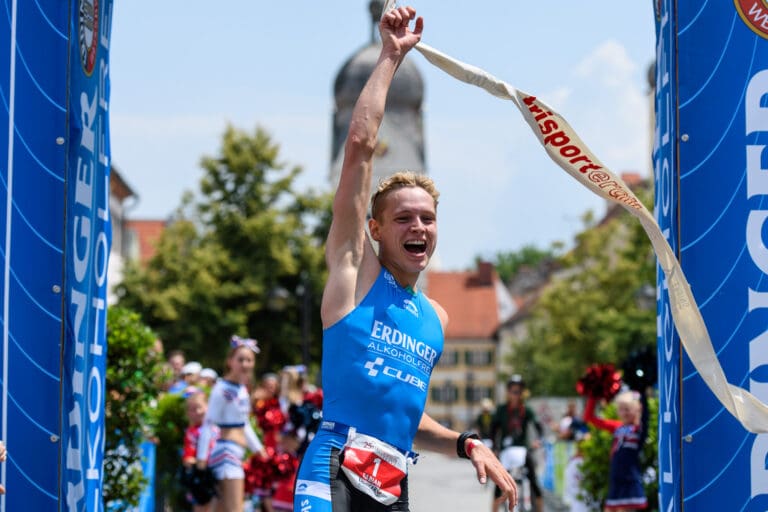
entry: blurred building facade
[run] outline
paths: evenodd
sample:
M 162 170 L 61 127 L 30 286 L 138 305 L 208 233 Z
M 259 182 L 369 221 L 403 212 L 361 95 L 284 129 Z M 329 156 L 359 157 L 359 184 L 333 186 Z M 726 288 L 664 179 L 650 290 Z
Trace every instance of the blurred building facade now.
M 498 334 L 500 327 L 516 313 L 517 306 L 492 264 L 487 262 L 479 262 L 475 270 L 454 272 L 429 271 L 426 293 L 446 310 L 450 320 L 446 328 L 443 354 L 432 374 L 426 410 L 435 420 L 452 427 L 460 429 L 469 428 L 480 411 L 480 401 L 484 398 L 496 399 L 495 389 L 500 375 L 508 372 L 502 353 L 503 349 Z
M 167 224 L 167 220 L 144 220 L 130 219 L 129 215 L 132 208 L 137 204 L 139 197 L 123 176 L 117 167 L 112 166 L 110 172 L 110 196 L 109 200 L 112 235 L 108 269 L 108 281 L 109 285 L 108 300 L 109 305 L 115 304 L 117 300 L 113 290 L 122 280 L 126 264 L 133 261 L 144 265 L 156 252 L 156 243 Z

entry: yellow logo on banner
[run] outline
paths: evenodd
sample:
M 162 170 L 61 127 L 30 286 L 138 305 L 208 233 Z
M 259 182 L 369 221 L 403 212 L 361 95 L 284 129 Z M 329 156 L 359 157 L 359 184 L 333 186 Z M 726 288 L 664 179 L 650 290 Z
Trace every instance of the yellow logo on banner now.
M 768 5 L 765 0 L 733 0 L 740 16 L 744 22 L 753 32 L 762 37 L 768 39 Z

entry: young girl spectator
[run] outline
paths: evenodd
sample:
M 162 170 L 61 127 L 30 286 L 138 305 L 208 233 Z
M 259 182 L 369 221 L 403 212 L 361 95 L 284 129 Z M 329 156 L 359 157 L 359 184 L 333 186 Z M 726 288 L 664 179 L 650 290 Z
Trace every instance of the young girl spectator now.
M 183 475 L 183 484 L 188 490 L 187 499 L 193 506 L 193 512 L 209 512 L 212 499 L 215 493 L 214 482 L 207 478 L 207 472 L 200 470 L 195 467 L 197 459 L 198 446 L 203 420 L 207 410 L 207 397 L 201 389 L 194 387 L 189 387 L 184 393 L 188 423 L 185 433 L 182 455 Z M 209 448 L 213 446 L 218 432 L 214 429 L 210 437 Z
M 244 505 L 244 472 L 242 463 L 247 449 L 266 458 L 266 453 L 262 444 L 252 427 L 249 419 L 251 408 L 250 396 L 246 384 L 250 383 L 255 363 L 255 357 L 259 350 L 256 340 L 233 336 L 230 343 L 231 347 L 226 360 L 226 373 L 212 388 L 204 424 L 198 445 L 197 464 L 198 468 L 204 468 L 209 463 L 218 484 L 217 512 L 242 512 Z M 208 447 L 213 426 L 219 426 L 219 436 L 209 456 Z
M 640 464 L 640 455 L 647 437 L 648 421 L 648 409 L 645 396 L 631 391 L 619 393 L 615 399 L 619 420 L 604 419 L 595 415 L 596 398 L 589 397 L 585 406 L 584 417 L 585 421 L 599 428 L 613 433 L 609 479 L 609 489 L 605 504 L 605 511 L 620 512 L 643 509 L 647 508 L 647 499 L 645 495 Z

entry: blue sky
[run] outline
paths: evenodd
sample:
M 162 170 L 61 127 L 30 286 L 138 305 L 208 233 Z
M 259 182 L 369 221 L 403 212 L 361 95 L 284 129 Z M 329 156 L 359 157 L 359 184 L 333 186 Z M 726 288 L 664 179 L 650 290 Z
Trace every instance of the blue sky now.
M 200 156 L 216 154 L 227 122 L 250 132 L 259 124 L 281 145 L 282 160 L 305 168 L 299 186 L 328 190 L 333 81 L 343 62 L 370 39 L 370 20 L 366 0 L 318 2 L 287 0 L 272 2 L 230 0 L 214 3 L 194 0 L 132 1 L 114 3 L 111 50 L 111 133 L 113 161 L 140 198 L 129 214 L 133 218 L 166 218 L 179 204 L 183 190 L 196 190 L 201 175 Z M 654 55 L 653 1 L 600 0 L 539 2 L 484 0 L 461 3 L 448 0 L 413 0 L 412 4 L 425 19 L 424 42 L 456 58 L 482 68 L 519 89 L 542 98 L 564 116 L 605 165 L 617 173 L 629 171 L 650 175 L 650 102 L 646 74 Z M 443 269 L 453 270 L 471 267 L 475 255 L 491 257 L 497 252 L 515 250 L 529 243 L 545 248 L 555 241 L 569 243 L 581 227 L 581 215 L 589 209 L 602 214 L 605 204 L 550 162 L 514 105 L 450 78 L 413 51 L 411 56 L 425 80 L 424 116 L 428 171 L 440 189 L 438 258 Z

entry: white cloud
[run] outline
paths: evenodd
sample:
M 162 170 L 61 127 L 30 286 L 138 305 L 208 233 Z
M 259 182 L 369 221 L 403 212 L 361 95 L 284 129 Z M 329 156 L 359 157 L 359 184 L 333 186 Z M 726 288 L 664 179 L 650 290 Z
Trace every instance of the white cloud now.
M 632 78 L 638 66 L 632 61 L 625 47 L 616 41 L 608 39 L 599 45 L 577 65 L 574 71 L 578 78 L 593 80 L 607 87 L 619 88 L 624 87 Z

